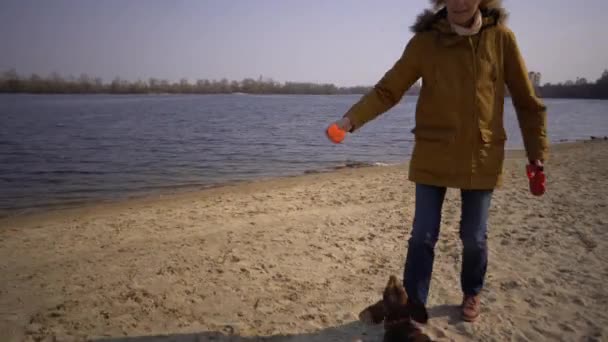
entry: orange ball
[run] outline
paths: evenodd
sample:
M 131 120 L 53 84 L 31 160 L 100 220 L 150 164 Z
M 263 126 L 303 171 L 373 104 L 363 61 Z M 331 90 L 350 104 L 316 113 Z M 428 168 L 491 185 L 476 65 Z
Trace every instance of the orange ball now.
M 328 128 L 326 133 L 328 137 L 332 142 L 336 143 L 340 143 L 345 139 L 346 133 L 345 131 L 341 129 L 335 123 L 328 127 Z

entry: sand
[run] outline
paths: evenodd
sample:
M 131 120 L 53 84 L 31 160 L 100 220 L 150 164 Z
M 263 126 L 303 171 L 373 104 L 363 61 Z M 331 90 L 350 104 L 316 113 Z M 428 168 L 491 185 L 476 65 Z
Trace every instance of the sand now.
M 383 327 L 367 327 L 357 321 L 357 312 L 378 299 L 390 274 L 401 276 L 414 205 L 413 184 L 407 181 L 407 165 L 343 170 L 239 185 L 197 192 L 150 197 L 82 208 L 6 218 L 0 221 L 0 341 L 231 341 L 380 341 Z M 548 168 L 548 193 L 540 199 L 529 195 L 522 153 L 514 153 L 506 163 L 506 185 L 495 193 L 489 227 L 489 266 L 487 284 L 482 295 L 483 313 L 477 324 L 462 323 L 457 306 L 461 299 L 459 283 L 460 247 L 458 232 L 460 201 L 458 190 L 448 190 L 429 303 L 430 322 L 423 330 L 439 341 L 608 341 L 608 155 L 608 143 L 601 140 L 554 146 Z

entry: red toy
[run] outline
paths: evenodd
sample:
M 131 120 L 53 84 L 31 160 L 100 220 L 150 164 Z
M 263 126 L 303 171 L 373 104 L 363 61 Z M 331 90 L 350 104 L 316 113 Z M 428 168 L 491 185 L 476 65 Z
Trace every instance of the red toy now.
M 544 167 L 531 164 L 528 164 L 526 170 L 527 174 L 530 184 L 529 183 L 531 193 L 536 196 L 541 196 L 545 193 L 546 189 L 546 177 L 542 168 Z
M 331 124 L 333 125 L 329 126 L 326 132 L 327 135 L 330 140 L 335 143 L 341 143 L 344 139 L 346 135 L 346 132 L 340 128 L 339 128 L 337 124 Z

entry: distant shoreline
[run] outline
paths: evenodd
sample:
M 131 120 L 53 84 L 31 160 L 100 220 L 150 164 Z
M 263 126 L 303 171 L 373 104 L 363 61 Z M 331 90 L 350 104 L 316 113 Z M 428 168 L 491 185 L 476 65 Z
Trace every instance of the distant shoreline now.
M 151 77 L 147 79 L 125 80 L 118 77 L 109 82 L 104 82 L 103 78 L 91 76 L 85 73 L 77 77 L 71 76 L 66 77 L 56 73 L 44 76 L 35 73 L 28 76 L 19 74 L 14 68 L 0 74 L 0 93 L 64 94 L 94 94 L 98 93 L 117 94 L 146 94 L 150 93 L 177 94 L 227 94 L 242 93 L 246 94 L 291 95 L 362 95 L 369 92 L 376 85 L 337 86 L 332 83 L 296 82 L 291 81 L 281 82 L 261 76 L 257 79 L 251 78 L 245 78 L 241 80 L 215 79 L 197 79 L 192 82 L 187 78 L 183 78 L 178 81 L 172 81 Z M 539 78 L 532 80 L 534 88 L 539 96 L 543 98 L 559 98 L 608 99 L 608 69 L 594 82 L 590 82 L 583 78 L 556 84 L 546 83 L 541 85 Z M 410 95 L 418 95 L 423 83 L 417 82 L 405 92 Z M 508 87 L 504 92 L 509 95 Z
M 96 95 L 103 96 L 132 96 L 136 95 L 149 96 L 182 96 L 186 95 L 199 96 L 215 96 L 219 95 L 230 96 L 364 96 L 366 93 L 310 93 L 245 93 L 241 92 L 223 93 L 169 93 L 161 92 L 133 93 L 121 93 L 103 92 L 87 93 L 75 92 L 71 93 L 55 92 L 42 93 L 34 92 L 0 92 L 0 95 L 38 95 L 45 96 L 60 95 L 79 96 L 77 95 L 88 96 Z M 608 97 L 586 97 L 582 96 L 578 97 L 567 97 L 555 95 L 556 96 L 540 96 L 540 99 L 586 100 L 608 100 Z M 404 96 L 419 96 L 419 91 L 408 91 Z M 504 99 L 512 97 L 507 94 Z

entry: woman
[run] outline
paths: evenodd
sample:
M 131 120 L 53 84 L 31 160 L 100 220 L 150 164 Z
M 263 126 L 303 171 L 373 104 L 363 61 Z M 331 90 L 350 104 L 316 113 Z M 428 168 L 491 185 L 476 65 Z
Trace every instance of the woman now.
M 493 189 L 501 185 L 506 133 L 503 124 L 503 110 L 506 84 L 511 94 L 522 133 L 525 148 L 530 163 L 540 168 L 547 157 L 546 108 L 536 96 L 513 33 L 504 24 L 506 17 L 500 1 L 482 0 L 435 0 L 433 10 L 426 10 L 412 27 L 415 34 L 406 47 L 402 56 L 369 93 L 362 97 L 336 124 L 344 130 L 354 132 L 398 103 L 407 89 L 422 77 L 422 86 L 416 110 L 415 143 L 410 164 L 409 179 L 415 183 L 415 215 L 405 263 L 404 284 L 413 309 L 424 309 L 427 300 L 434 258 L 434 249 L 439 233 L 442 206 L 447 187 L 461 189 L 462 205 L 460 236 L 463 246 L 461 286 L 463 292 L 462 313 L 465 321 L 475 321 L 481 312 L 479 295 L 484 283 L 487 265 L 487 251 L 486 236 L 488 215 Z M 417 321 L 426 322 L 426 317 L 418 317 Z

